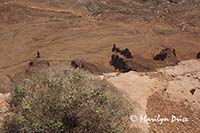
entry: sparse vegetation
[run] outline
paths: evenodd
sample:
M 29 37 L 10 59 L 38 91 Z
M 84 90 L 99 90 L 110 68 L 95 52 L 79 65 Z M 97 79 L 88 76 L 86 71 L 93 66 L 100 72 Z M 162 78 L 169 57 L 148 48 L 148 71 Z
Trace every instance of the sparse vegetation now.
M 10 104 L 13 111 L 5 124 L 5 131 L 8 132 L 55 132 L 80 132 L 103 133 L 122 132 L 127 129 L 129 120 L 128 121 L 129 114 L 131 110 L 127 105 L 127 101 L 121 97 L 119 92 L 115 91 L 115 89 L 111 85 L 104 81 L 100 81 L 98 78 L 87 72 L 80 70 L 69 69 L 65 70 L 58 67 L 53 67 L 42 71 L 36 74 L 36 73 L 29 76 L 22 82 L 14 85 L 12 93 L 12 98 Z

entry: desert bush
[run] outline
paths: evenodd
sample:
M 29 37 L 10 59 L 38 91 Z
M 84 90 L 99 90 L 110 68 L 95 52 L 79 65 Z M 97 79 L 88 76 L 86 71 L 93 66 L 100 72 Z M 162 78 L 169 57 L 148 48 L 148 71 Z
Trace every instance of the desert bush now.
M 78 133 L 82 132 L 101 133 L 124 132 L 128 128 L 129 118 L 129 114 L 131 110 L 128 105 L 126 100 L 122 96 L 113 86 L 104 81 L 99 80 L 98 78 L 91 74 L 87 72 L 81 70 L 69 69 L 65 70 L 58 67 L 53 67 L 34 74 L 29 76 L 20 83 L 14 84 L 12 92 L 12 96 L 10 104 L 12 109 L 13 110 L 5 124 L 4 129 L 7 132 L 29 132 L 27 133 L 36 132 L 46 132 L 50 133 L 59 132 L 64 132 L 68 133 L 73 132 Z

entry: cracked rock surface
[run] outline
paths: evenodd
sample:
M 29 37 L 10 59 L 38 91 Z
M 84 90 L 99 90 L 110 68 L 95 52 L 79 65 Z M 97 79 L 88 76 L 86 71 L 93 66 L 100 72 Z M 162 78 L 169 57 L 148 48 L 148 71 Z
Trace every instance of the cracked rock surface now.
M 178 117 L 186 117 L 190 120 L 186 123 L 181 122 L 177 123 L 172 123 L 168 122 L 161 124 L 154 122 L 144 123 L 136 122 L 131 125 L 133 127 L 137 127 L 143 132 L 181 132 L 187 131 L 192 133 L 200 131 L 199 125 L 200 123 L 200 87 L 200 61 L 196 60 L 191 60 L 187 61 L 184 61 L 175 66 L 172 66 L 159 69 L 155 72 L 140 73 L 134 72 L 130 72 L 106 78 L 108 81 L 115 86 L 127 96 L 133 104 L 135 110 L 134 115 L 138 116 L 145 115 L 152 117 L 160 115 L 162 117 L 170 118 L 173 114 Z M 194 90 L 192 95 L 191 90 Z

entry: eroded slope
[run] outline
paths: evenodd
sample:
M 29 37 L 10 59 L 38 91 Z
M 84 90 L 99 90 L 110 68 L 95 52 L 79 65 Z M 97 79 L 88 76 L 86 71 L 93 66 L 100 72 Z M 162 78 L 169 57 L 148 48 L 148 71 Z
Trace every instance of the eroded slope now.
M 168 65 L 168 62 L 159 62 L 153 61 L 153 58 L 161 49 L 166 47 L 175 48 L 177 52 L 177 58 L 180 60 L 185 60 L 197 57 L 196 53 L 200 51 L 199 38 L 199 0 L 171 2 L 167 0 L 160 0 L 156 2 L 152 0 L 148 1 L 136 0 L 132 1 L 128 0 L 55 0 L 42 0 L 38 1 L 32 0 L 4 0 L 0 2 L 0 74 L 0 92 L 8 92 L 9 88 L 10 80 L 16 73 L 24 71 L 31 59 L 35 57 L 35 53 L 39 50 L 41 53 L 41 58 L 51 61 L 53 63 L 58 63 L 67 64 L 72 60 L 76 58 L 82 58 L 90 62 L 103 65 L 109 69 L 112 69 L 109 63 L 111 54 L 111 48 L 114 42 L 121 48 L 129 48 L 133 54 L 135 62 L 144 65 L 147 63 L 150 64 L 156 68 Z

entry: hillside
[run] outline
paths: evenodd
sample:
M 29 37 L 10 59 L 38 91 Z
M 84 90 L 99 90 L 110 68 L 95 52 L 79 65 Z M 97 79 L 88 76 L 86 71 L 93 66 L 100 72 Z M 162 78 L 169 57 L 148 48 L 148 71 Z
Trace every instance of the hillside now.
M 11 90 L 13 86 L 19 83 L 31 75 L 37 74 L 41 70 L 48 70 L 53 67 L 63 68 L 62 74 L 66 76 L 67 69 L 72 67 L 79 69 L 85 73 L 91 72 L 91 75 L 101 83 L 105 82 L 112 86 L 111 88 L 120 92 L 126 99 L 130 106 L 122 105 L 134 109 L 133 113 L 128 122 L 130 123 L 128 133 L 177 133 L 181 132 L 194 133 L 200 133 L 200 62 L 197 58 L 200 54 L 200 0 L 0 0 L 0 128 L 3 127 L 4 121 L 8 119 L 9 114 L 14 111 L 10 106 L 10 102 L 12 98 Z M 171 117 L 179 118 L 179 122 L 171 122 Z M 142 117 L 149 117 L 149 122 L 142 121 Z M 164 122 L 158 121 L 160 116 Z M 183 118 L 189 120 L 183 123 Z M 82 81 L 87 88 L 86 81 Z M 62 88 L 59 94 L 63 95 Z M 109 114 L 109 120 L 112 121 L 111 116 Z M 111 112 L 112 115 L 112 107 L 109 105 Z M 39 111 L 41 116 L 43 116 L 42 111 Z M 81 131 L 78 126 L 76 131 Z M 66 97 L 69 91 L 65 91 Z M 14 110 L 18 113 L 18 107 Z M 66 101 L 61 103 L 65 106 Z M 57 96 L 58 102 L 61 98 Z M 127 113 L 122 111 L 127 117 Z M 37 117 L 37 112 L 33 114 Z M 98 132 L 102 129 L 98 127 Z M 44 93 L 43 89 L 39 90 Z
M 42 58 L 52 63 L 67 64 L 73 59 L 79 58 L 84 59 L 94 64 L 101 65 L 107 68 L 106 72 L 110 72 L 114 71 L 109 62 L 111 54 L 111 48 L 114 43 L 123 48 L 129 48 L 135 57 L 133 61 L 145 66 L 147 64 L 155 68 L 169 65 L 169 62 L 156 62 L 151 58 L 163 48 L 167 47 L 176 49 L 178 60 L 186 60 L 196 58 L 196 53 L 200 51 L 199 38 L 200 23 L 199 22 L 199 0 L 192 0 L 188 1 L 180 0 L 131 0 L 82 0 L 42 0 L 38 1 L 32 0 L 1 0 L 0 5 L 0 61 L 0 92 L 8 92 L 11 78 L 18 73 L 23 72 L 32 58 L 35 57 L 36 51 L 40 51 Z
M 199 124 L 200 122 L 200 116 L 199 112 L 200 108 L 200 87 L 200 71 L 199 64 L 200 66 L 200 61 L 196 60 L 181 61 L 177 66 L 172 66 L 159 69 L 154 72 L 140 72 L 116 73 L 107 73 L 98 77 L 102 80 L 107 81 L 117 89 L 128 101 L 134 110 L 133 110 L 129 120 L 130 124 L 130 128 L 128 132 L 133 133 L 133 132 L 140 133 L 152 133 L 156 132 L 160 133 L 165 132 L 179 132 L 198 133 L 200 130 Z M 9 108 L 8 102 L 10 98 L 10 93 L 5 94 L 0 94 L 0 127 L 2 127 L 5 120 L 10 113 Z M 173 115 L 179 118 L 186 118 L 189 120 L 186 122 L 178 122 L 176 121 L 172 123 L 170 121 L 161 123 L 161 125 L 159 121 L 153 122 L 148 122 L 140 121 L 140 116 L 147 116 L 151 118 L 156 118 L 160 115 L 161 118 L 166 118 L 170 119 Z M 43 70 L 38 66 L 33 69 L 28 71 L 33 73 L 37 70 Z M 132 121 L 131 117 L 138 118 L 133 120 L 137 121 Z M 64 67 L 57 67 L 60 68 Z

